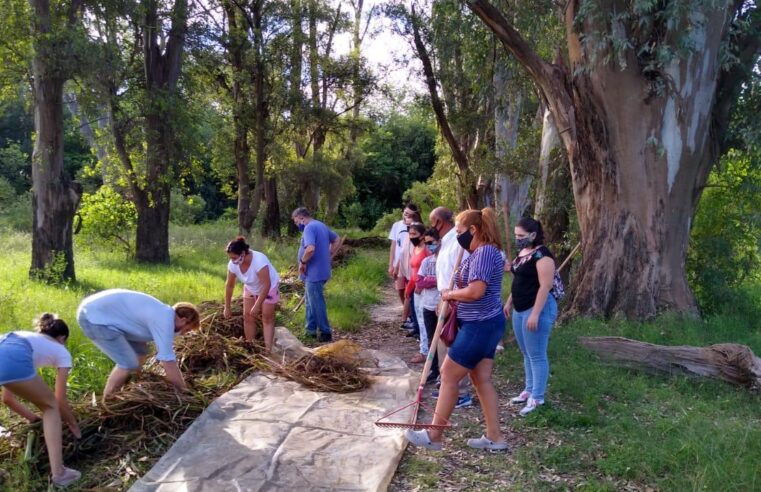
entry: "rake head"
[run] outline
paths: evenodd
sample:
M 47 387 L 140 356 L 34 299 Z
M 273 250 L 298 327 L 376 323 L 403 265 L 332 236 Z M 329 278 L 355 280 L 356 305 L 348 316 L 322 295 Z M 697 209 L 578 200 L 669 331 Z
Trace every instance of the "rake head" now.
M 451 423 L 445 419 L 445 424 L 421 423 L 417 423 L 417 416 L 420 408 L 430 411 L 435 415 L 438 415 L 419 400 L 416 400 L 382 417 L 375 422 L 375 426 L 386 428 L 410 429 L 415 430 L 447 429 L 451 427 Z M 406 422 L 402 422 L 391 420 L 391 417 L 411 407 L 413 410 L 411 418 Z

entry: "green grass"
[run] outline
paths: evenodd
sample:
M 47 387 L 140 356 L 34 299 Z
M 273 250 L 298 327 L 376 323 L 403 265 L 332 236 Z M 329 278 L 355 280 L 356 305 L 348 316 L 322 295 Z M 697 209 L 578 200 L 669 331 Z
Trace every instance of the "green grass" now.
M 387 257 L 387 252 L 379 250 L 357 250 L 355 256 L 343 267 L 334 271 L 332 279 L 327 283 L 325 292 L 329 320 L 333 328 L 339 331 L 354 332 L 362 328 L 370 319 L 369 307 L 381 300 L 381 289 L 384 285 L 386 277 L 386 271 L 382 259 Z M 302 307 L 294 317 L 293 326 L 303 326 L 305 313 Z
M 527 418 L 510 422 L 516 429 L 531 436 L 528 445 L 516 450 L 516 458 L 533 482 L 530 489 L 553 488 L 539 478 L 540 465 L 551 468 L 557 473 L 586 476 L 586 490 L 616 490 L 625 482 L 652 486 L 662 490 L 761 490 L 761 404 L 758 393 L 709 379 L 692 379 L 682 376 L 659 376 L 603 365 L 577 343 L 578 336 L 616 335 L 667 345 L 703 345 L 721 342 L 742 342 L 761 354 L 761 332 L 758 320 L 726 315 L 698 321 L 668 315 L 648 323 L 577 320 L 556 328 L 550 343 L 551 374 L 548 407 Z M 516 348 L 512 346 L 498 362 L 497 377 L 522 383 L 521 358 Z
M 451 473 L 474 488 L 513 488 L 517 490 L 563 490 L 568 482 L 553 482 L 548 476 L 564 477 L 581 490 L 596 491 L 649 486 L 662 490 L 761 490 L 761 398 L 757 393 L 712 380 L 650 375 L 604 365 L 578 344 L 578 336 L 617 335 L 665 345 L 704 345 L 721 342 L 743 343 L 761 355 L 761 319 L 746 312 L 730 312 L 700 321 L 666 315 L 647 323 L 579 319 L 555 328 L 550 344 L 551 375 L 547 407 L 525 419 L 503 418 L 503 424 L 526 436 L 527 444 L 516 447 L 509 459 L 498 455 L 479 458 L 477 469 L 446 470 L 435 454 L 413 457 L 402 464 L 401 472 L 422 489 L 435 489 L 440 474 Z M 64 286 L 50 286 L 28 280 L 30 235 L 0 231 L 4 251 L 0 261 L 3 280 L 0 284 L 0 331 L 30 328 L 32 317 L 44 311 L 58 312 L 74 330 L 70 346 L 76 360 L 71 383 L 75 394 L 99 390 L 111 365 L 78 331 L 74 317 L 79 300 L 95 290 L 118 286 L 146 291 L 167 302 L 222 299 L 226 260 L 221 248 L 236 232 L 232 225 L 214 224 L 171 229 L 171 266 L 148 266 L 129 261 L 116 251 L 77 244 L 76 255 L 78 281 Z M 336 271 L 325 292 L 332 326 L 339 331 L 356 331 L 369 321 L 368 306 L 379 300 L 385 277 L 386 251 L 360 251 L 346 265 Z M 522 362 L 514 344 L 498 360 L 495 379 L 517 390 L 522 380 Z M 295 262 L 297 240 L 256 244 L 281 271 Z M 294 300 L 282 311 L 280 320 L 300 335 L 303 329 L 303 309 L 293 315 Z M 457 444 L 457 453 L 473 453 Z
M 236 235 L 235 224 L 213 223 L 186 227 L 172 226 L 170 233 L 171 265 L 148 265 L 129 260 L 120 251 L 103 246 L 75 243 L 76 282 L 57 286 L 32 281 L 27 277 L 30 263 L 30 234 L 0 230 L 0 241 L 5 248 L 0 263 L 3 279 L 0 285 L 0 333 L 20 329 L 30 329 L 35 316 L 46 311 L 58 313 L 73 329 L 68 346 L 75 360 L 75 369 L 71 374 L 70 387 L 74 395 L 100 390 L 111 367 L 111 362 L 81 335 L 75 320 L 76 309 L 82 298 L 96 291 L 116 287 L 145 291 L 169 304 L 183 300 L 194 302 L 223 299 L 227 259 L 223 249 L 228 240 Z M 360 251 L 345 266 L 334 271 L 334 278 L 327 284 L 326 295 L 330 320 L 337 330 L 358 330 L 368 319 L 367 305 L 377 302 L 384 273 L 382 259 L 384 252 Z M 277 242 L 254 240 L 251 246 L 265 253 L 280 272 L 296 263 L 298 238 L 287 238 Z M 294 316 L 287 306 L 279 315 L 278 322 L 289 327 L 297 334 L 303 333 L 303 308 Z M 236 296 L 242 287 L 237 285 Z

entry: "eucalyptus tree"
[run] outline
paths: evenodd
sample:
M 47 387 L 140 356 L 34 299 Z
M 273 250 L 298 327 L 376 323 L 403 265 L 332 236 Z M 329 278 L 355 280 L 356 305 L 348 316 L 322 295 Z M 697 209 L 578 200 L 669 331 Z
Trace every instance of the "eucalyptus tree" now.
M 665 309 L 694 312 L 696 303 L 685 278 L 685 264 L 691 221 L 710 170 L 726 146 L 726 130 L 733 106 L 761 51 L 761 9 L 757 2 L 744 0 L 634 1 L 577 0 L 561 2 L 566 34 L 565 53 L 553 63 L 538 55 L 498 9 L 485 0 L 471 0 L 466 3 L 496 35 L 505 49 L 524 67 L 548 104 L 571 165 L 575 204 L 581 230 L 583 262 L 571 300 L 571 311 L 584 314 L 621 315 L 633 318 L 648 318 Z
M 33 219 L 31 276 L 48 280 L 75 279 L 72 239 L 73 218 L 81 196 L 81 187 L 64 171 L 64 108 L 63 103 L 64 85 L 78 71 L 85 48 L 85 38 L 81 22 L 83 0 L 56 1 L 29 0 L 29 11 L 16 4 L 17 12 L 7 12 L 11 17 L 15 14 L 31 24 L 31 67 L 30 78 L 34 102 L 35 139 L 32 157 L 32 187 Z M 18 59 L 21 64 L 26 63 L 25 59 Z

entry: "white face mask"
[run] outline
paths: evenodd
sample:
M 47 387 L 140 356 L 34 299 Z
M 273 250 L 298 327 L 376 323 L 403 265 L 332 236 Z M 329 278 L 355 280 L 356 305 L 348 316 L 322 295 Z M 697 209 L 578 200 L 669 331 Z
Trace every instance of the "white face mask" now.
M 237 259 L 232 261 L 234 264 L 239 265 L 243 263 L 245 259 L 246 254 L 244 253 L 240 254 Z

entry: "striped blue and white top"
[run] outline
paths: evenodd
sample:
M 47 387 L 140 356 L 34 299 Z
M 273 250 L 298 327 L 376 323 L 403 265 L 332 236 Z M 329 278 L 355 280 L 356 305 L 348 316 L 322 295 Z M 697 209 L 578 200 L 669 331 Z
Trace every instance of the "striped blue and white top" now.
M 459 321 L 480 321 L 490 319 L 498 315 L 502 311 L 501 288 L 504 272 L 504 258 L 500 250 L 492 245 L 484 245 L 479 247 L 467 258 L 461 264 L 456 274 L 456 281 L 458 288 L 463 288 L 475 281 L 483 281 L 487 285 L 485 293 L 480 299 L 469 302 L 458 302 L 457 317 Z

